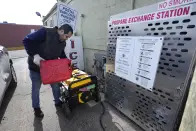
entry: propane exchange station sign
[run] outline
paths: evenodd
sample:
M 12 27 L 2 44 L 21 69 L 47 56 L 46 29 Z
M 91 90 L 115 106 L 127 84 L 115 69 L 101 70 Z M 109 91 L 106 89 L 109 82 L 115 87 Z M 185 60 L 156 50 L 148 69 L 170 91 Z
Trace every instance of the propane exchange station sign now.
M 126 79 L 147 89 L 152 90 L 154 84 L 158 63 L 163 42 L 163 37 L 162 39 L 155 37 L 130 37 L 126 36 L 124 37 L 118 37 L 117 42 L 117 46 L 115 64 L 115 71 L 116 75 Z M 111 20 L 111 26 L 115 27 L 120 26 L 142 23 L 149 22 L 164 20 L 168 20 L 168 19 L 185 17 L 190 16 L 192 11 L 193 7 L 192 3 L 196 2 L 196 0 L 167 0 L 157 4 L 157 11 L 143 14 L 135 15 L 123 15 L 123 17 L 115 18 Z
M 118 19 L 112 20 L 112 25 L 115 26 L 131 24 L 137 23 L 148 22 L 156 21 L 160 20 L 164 20 L 173 18 L 177 18 L 181 17 L 190 16 L 192 9 L 192 4 L 191 6 L 189 0 L 184 0 L 185 2 L 179 2 L 183 0 L 169 0 L 162 3 L 162 2 L 158 4 L 158 10 L 159 11 L 150 13 L 134 16 L 126 17 Z M 191 2 L 196 2 L 196 0 L 191 0 Z M 187 4 L 189 5 L 186 5 Z M 184 6 L 181 6 L 182 5 Z
M 191 72 L 194 72 L 195 55 L 196 43 L 195 45 L 196 37 L 195 33 L 196 27 L 196 0 L 165 0 L 162 2 L 137 9 L 110 16 L 110 20 L 108 22 L 107 39 L 108 37 L 106 72 L 106 93 L 105 91 L 106 100 L 143 129 L 147 131 L 168 131 L 177 130 L 180 123 L 183 106 L 183 102 L 186 101 L 186 95 L 190 87 L 189 83 L 191 79 Z
M 78 12 L 75 10 L 60 2 L 58 2 L 57 12 L 58 14 L 58 25 L 59 27 L 64 24 L 70 24 L 68 25 L 72 26 L 72 27 L 75 32 L 76 28 L 76 24 Z

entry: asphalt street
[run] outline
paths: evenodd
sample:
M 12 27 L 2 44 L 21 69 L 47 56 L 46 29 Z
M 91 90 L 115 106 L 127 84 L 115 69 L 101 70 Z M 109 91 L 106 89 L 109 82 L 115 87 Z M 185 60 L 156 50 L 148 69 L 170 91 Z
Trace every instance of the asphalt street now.
M 67 119 L 63 114 L 62 110 L 56 110 L 54 105 L 52 91 L 50 86 L 42 86 L 40 94 L 41 107 L 45 115 L 43 119 L 39 119 L 34 117 L 33 110 L 31 104 L 31 82 L 29 76 L 29 71 L 27 65 L 27 59 L 25 51 L 17 51 L 15 52 L 10 52 L 10 54 L 13 59 L 15 69 L 17 75 L 18 83 L 17 88 L 9 87 L 6 93 L 2 104 L 0 108 L 0 131 L 101 131 L 103 130 L 100 125 L 100 116 L 102 112 L 102 107 L 100 103 L 91 102 L 91 103 L 80 105 L 73 110 L 71 118 Z M 106 131 L 139 131 L 142 130 L 133 123 L 125 117 L 109 104 L 105 102 L 106 111 L 102 119 L 102 123 L 103 123 Z

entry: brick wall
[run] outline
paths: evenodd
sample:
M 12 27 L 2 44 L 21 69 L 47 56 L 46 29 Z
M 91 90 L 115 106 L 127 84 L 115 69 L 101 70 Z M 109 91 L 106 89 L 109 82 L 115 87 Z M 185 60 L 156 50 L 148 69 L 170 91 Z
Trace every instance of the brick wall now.
M 31 33 L 31 31 L 32 29 L 37 30 L 41 28 L 41 26 L 37 25 L 25 25 L 9 24 L 0 24 L 0 45 L 2 45 L 8 48 L 17 47 L 23 46 L 22 41 L 27 34 Z

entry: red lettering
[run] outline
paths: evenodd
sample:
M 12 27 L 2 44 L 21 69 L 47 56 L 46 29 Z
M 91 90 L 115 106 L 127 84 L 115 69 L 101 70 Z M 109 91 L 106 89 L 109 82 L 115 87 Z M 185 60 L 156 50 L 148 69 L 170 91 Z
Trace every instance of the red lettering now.
M 167 1 L 163 2 L 165 3 L 160 3 L 159 5 L 159 9 L 163 9 L 166 8 L 167 4 Z
M 154 12 L 151 17 L 151 20 L 154 20 L 155 14 Z
M 178 5 L 183 4 L 190 1 L 186 0 L 173 0 L 173 5 Z
M 128 23 L 131 23 L 131 18 L 129 18 Z
M 112 21 L 112 25 L 115 25 L 115 21 Z
M 116 20 L 111 23 L 114 25 L 122 24 L 123 23 L 123 19 L 119 20 Z M 124 21 L 125 21 L 125 20 L 124 19 Z
M 177 16 L 181 16 L 183 12 L 183 8 L 179 8 L 177 12 Z
M 123 24 L 127 24 L 127 19 L 123 19 Z
M 162 3 L 161 2 L 158 6 L 159 9 L 162 9 L 163 7 Z
M 140 20 L 138 15 L 136 18 L 136 21 L 134 22 L 138 22 Z
M 144 16 L 144 21 L 147 21 L 149 18 L 149 16 L 147 15 Z
M 116 22 L 117 26 L 120 22 L 120 20 L 117 20 Z
M 122 20 L 118 20 L 112 21 L 112 24 L 115 25 L 123 24 L 127 24 L 127 19 L 120 19 Z
M 172 6 L 173 3 L 171 2 L 174 0 L 170 0 L 169 2 L 169 6 Z
M 122 24 L 121 23 L 122 20 L 119 20 L 118 23 L 118 24 Z
M 139 16 L 135 17 L 135 22 L 138 22 L 138 17 Z
M 177 10 L 174 10 L 174 16 L 176 16 L 177 12 Z
M 132 23 L 136 22 L 135 21 L 135 17 L 132 18 Z
M 170 10 L 162 11 L 155 13 L 143 15 L 131 17 L 127 19 L 123 19 L 113 22 L 116 23 L 125 24 L 129 23 L 133 23 L 147 21 L 157 19 L 163 19 L 173 17 L 179 16 L 188 15 L 190 14 L 191 6 L 187 6 L 185 7 L 172 9 Z M 176 2 L 178 0 L 174 1 Z M 171 2 L 170 0 L 169 2 Z M 74 45 L 74 42 L 73 43 Z
M 167 4 L 166 0 L 163 4 L 163 7 L 166 8 Z
M 131 21 L 133 24 L 134 17 L 132 17 Z
M 164 18 L 169 18 L 169 11 L 166 11 Z
M 162 19 L 166 18 L 179 16 L 186 15 L 190 14 L 190 6 L 187 7 L 181 8 L 179 8 L 174 10 L 170 10 L 159 12 L 157 14 L 156 19 L 159 19 L 164 18 Z
M 173 0 L 173 5 L 175 5 L 179 4 L 179 0 Z
M 179 4 L 182 4 L 184 1 L 185 0 L 179 0 Z
M 69 40 L 71 41 L 71 48 L 74 49 L 75 47 L 75 42 L 73 40 Z
M 115 21 L 112 21 L 112 25 L 115 25 Z
M 143 14 L 142 16 L 139 16 L 139 22 L 142 21 L 144 21 L 143 16 L 144 18 Z
M 137 17 L 134 17 L 133 20 L 133 22 L 137 22 Z
M 182 5 L 187 4 L 193 1 L 194 0 L 170 0 L 168 3 L 168 5 L 169 7 Z
M 190 12 L 190 6 L 184 8 L 183 15 L 188 15 Z
M 76 69 L 78 68 L 77 65 L 79 63 L 73 62 L 75 63 L 72 63 L 73 68 Z
M 121 22 L 121 20 L 118 20 L 118 24 L 122 23 Z
M 138 22 L 140 20 L 140 16 L 136 16 L 136 21 L 134 22 Z
M 71 52 L 69 55 L 70 59 L 73 60 L 77 59 L 78 58 L 77 53 L 78 52 Z M 75 56 L 72 55 L 76 54 L 75 55 Z
M 160 15 L 162 15 L 161 18 L 164 18 L 165 11 L 164 11 L 160 13 L 162 14 Z
M 149 14 L 148 16 L 148 20 L 151 20 L 152 18 L 152 14 Z
M 162 12 L 158 12 L 157 15 L 156 19 L 160 19 L 160 13 Z
M 174 16 L 173 15 L 174 10 L 170 10 L 170 17 Z

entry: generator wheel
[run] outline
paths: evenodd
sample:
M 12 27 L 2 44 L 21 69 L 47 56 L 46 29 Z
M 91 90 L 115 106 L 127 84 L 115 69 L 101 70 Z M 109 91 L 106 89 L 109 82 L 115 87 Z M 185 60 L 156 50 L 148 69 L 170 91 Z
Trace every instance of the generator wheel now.
M 71 115 L 71 110 L 68 103 L 66 102 L 64 102 L 62 106 L 65 117 L 69 118 Z

